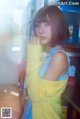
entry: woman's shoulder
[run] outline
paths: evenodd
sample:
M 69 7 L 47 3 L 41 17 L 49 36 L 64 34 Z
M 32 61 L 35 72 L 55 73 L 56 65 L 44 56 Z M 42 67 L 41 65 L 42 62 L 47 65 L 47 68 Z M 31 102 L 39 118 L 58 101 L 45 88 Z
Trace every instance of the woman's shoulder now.
M 66 51 L 60 50 L 54 54 L 51 60 L 52 63 L 55 63 L 53 62 L 58 63 L 67 63 L 68 62 L 68 58 L 65 52 Z
M 58 48 L 58 50 L 55 52 L 52 58 L 51 58 L 50 65 L 51 65 L 51 67 L 53 67 L 54 68 L 55 67 L 55 68 L 57 67 L 60 68 L 64 72 L 65 69 L 65 72 L 67 71 L 68 68 L 68 57 L 65 51 L 62 47 Z M 61 68 L 60 68 L 61 67 Z
M 67 56 L 67 54 L 63 47 L 60 45 L 58 45 L 54 48 L 56 48 L 56 50 L 52 58 L 53 60 L 56 59 L 65 59 L 63 60 L 68 59 Z
M 63 52 L 56 52 L 52 57 L 49 64 L 48 69 L 46 74 L 45 79 L 58 80 L 58 78 L 65 74 L 67 72 L 68 68 L 68 60 L 67 55 Z

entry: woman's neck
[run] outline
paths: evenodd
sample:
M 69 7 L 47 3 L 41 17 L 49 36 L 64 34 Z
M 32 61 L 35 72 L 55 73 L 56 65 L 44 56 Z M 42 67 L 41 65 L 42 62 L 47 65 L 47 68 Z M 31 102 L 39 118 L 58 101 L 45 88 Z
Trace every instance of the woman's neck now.
M 47 52 L 48 54 L 52 48 L 53 47 L 51 47 L 47 45 L 46 47 L 45 45 L 45 48 Z
M 60 50 L 64 50 L 62 46 L 61 45 L 57 45 L 53 47 L 47 46 L 46 47 L 46 51 L 49 52 L 51 52 L 49 51 L 55 48 L 59 49 Z

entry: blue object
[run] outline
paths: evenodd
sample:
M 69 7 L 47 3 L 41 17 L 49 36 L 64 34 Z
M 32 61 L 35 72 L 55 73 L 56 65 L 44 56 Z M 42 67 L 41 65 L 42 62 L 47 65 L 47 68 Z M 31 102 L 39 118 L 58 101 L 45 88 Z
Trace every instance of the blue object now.
M 72 43 L 73 41 L 73 39 L 69 38 L 67 40 L 68 43 Z
M 29 99 L 25 107 L 24 113 L 22 119 L 32 119 L 32 104 L 30 100 Z
M 80 6 L 78 5 L 60 5 L 60 9 L 63 11 L 74 12 L 79 12 L 80 14 Z
M 80 45 L 80 38 L 78 38 L 78 42 Z

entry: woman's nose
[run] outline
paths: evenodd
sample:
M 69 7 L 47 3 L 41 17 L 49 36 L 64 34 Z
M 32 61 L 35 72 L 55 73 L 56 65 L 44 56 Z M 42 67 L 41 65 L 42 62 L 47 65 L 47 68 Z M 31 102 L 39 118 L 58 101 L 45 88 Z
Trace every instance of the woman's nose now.
M 40 34 L 43 33 L 44 33 L 44 26 L 45 25 L 41 24 L 39 30 Z

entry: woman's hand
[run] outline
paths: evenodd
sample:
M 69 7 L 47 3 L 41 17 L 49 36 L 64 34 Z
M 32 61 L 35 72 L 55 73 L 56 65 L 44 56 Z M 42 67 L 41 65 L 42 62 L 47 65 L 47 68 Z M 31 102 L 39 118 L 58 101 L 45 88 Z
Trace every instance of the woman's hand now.
M 31 40 L 28 41 L 28 44 L 31 44 L 40 45 L 40 39 L 34 36 L 33 37 L 32 35 Z

